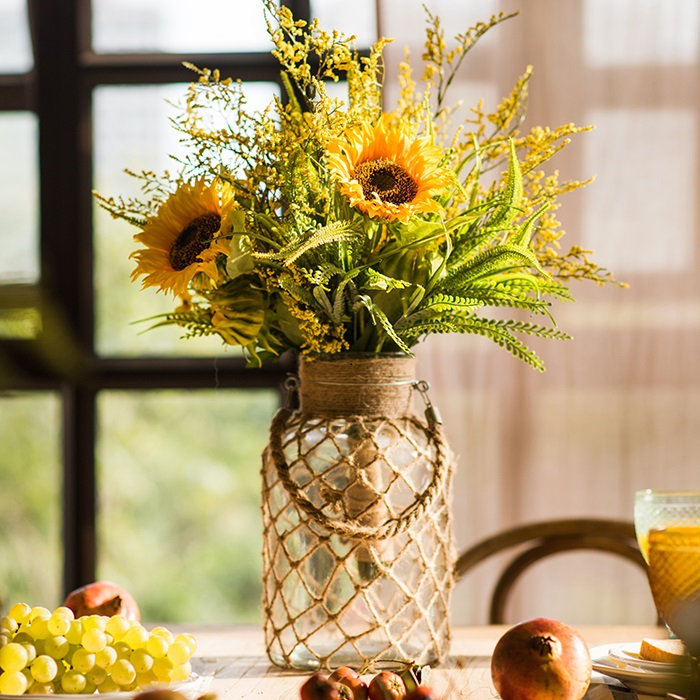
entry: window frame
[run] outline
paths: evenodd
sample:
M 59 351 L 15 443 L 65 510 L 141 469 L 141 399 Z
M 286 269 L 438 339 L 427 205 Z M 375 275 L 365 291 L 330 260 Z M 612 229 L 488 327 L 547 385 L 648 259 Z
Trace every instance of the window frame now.
M 12 285 L 12 293 L 38 300 L 43 323 L 41 334 L 33 340 L 0 339 L 0 355 L 12 369 L 12 375 L 2 378 L 1 388 L 13 391 L 52 391 L 60 394 L 62 415 L 62 527 L 63 561 L 62 584 L 65 593 L 96 578 L 97 567 L 96 401 L 102 389 L 134 390 L 232 388 L 275 388 L 282 394 L 282 382 L 296 364 L 291 355 L 257 370 L 246 369 L 242 357 L 174 357 L 122 358 L 97 355 L 95 348 L 94 326 L 92 156 L 92 92 L 98 85 L 135 84 L 141 85 L 189 82 L 192 76 L 181 61 L 219 67 L 222 73 L 248 81 L 269 81 L 281 85 L 278 64 L 268 52 L 176 54 L 160 53 L 95 53 L 91 47 L 91 9 L 89 0 L 26 0 L 35 65 L 28 74 L 0 75 L 0 111 L 27 110 L 38 116 L 40 285 Z M 48 363 L 44 358 L 58 334 L 68 344 L 70 357 L 56 357 Z M 298 18 L 310 20 L 310 0 L 281 0 Z M 0 288 L 0 293 L 9 293 L 10 285 Z

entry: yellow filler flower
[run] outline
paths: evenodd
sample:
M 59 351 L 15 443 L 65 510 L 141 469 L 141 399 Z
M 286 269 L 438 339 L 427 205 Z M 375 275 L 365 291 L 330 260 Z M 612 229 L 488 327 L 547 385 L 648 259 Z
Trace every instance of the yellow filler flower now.
M 452 180 L 453 176 L 449 169 L 439 166 L 444 152 L 426 139 L 411 139 L 401 124 L 384 114 L 375 125 L 368 123 L 346 130 L 342 137 L 331 140 L 328 147 L 329 154 L 328 161 L 331 172 L 341 192 L 351 204 L 371 217 L 380 219 L 406 221 L 415 214 L 440 211 L 440 204 L 433 198 L 442 193 Z
M 181 185 L 160 207 L 155 216 L 148 221 L 142 232 L 133 237 L 145 247 L 132 253 L 130 257 L 136 260 L 136 266 L 131 275 L 132 281 L 143 275 L 142 287 L 155 286 L 176 296 L 186 294 L 190 281 L 199 273 L 203 273 L 214 281 L 218 279 L 216 260 L 217 255 L 227 253 L 228 245 L 226 239 L 220 237 L 221 224 L 226 218 L 227 211 L 233 202 L 233 189 L 226 183 L 219 181 L 207 184 L 203 179 Z

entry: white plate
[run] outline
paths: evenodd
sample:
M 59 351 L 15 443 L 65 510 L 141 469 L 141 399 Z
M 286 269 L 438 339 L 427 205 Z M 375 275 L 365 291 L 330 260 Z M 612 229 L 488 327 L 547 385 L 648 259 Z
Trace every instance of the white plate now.
M 684 671 L 688 669 L 687 664 L 678 665 L 671 663 L 648 660 L 641 657 L 639 651 L 641 643 L 635 643 L 631 644 L 617 644 L 610 647 L 609 651 L 609 655 L 612 660 L 619 663 L 624 667 L 630 667 L 652 672 L 669 673 L 673 674 L 676 670 Z
M 0 694 L 0 700 L 15 700 L 19 697 L 35 700 L 77 700 L 89 697 L 98 700 L 128 700 L 138 694 L 140 690 L 134 691 L 121 691 L 109 693 L 96 693 L 91 695 L 81 694 L 37 694 L 33 695 L 27 694 L 21 696 Z M 203 664 L 198 664 L 197 659 L 192 659 L 192 666 L 201 672 L 202 676 L 195 672 L 185 681 L 159 686 L 155 685 L 151 687 L 166 687 L 180 692 L 192 700 L 208 691 L 213 677 L 203 674 L 199 667 Z
M 627 642 L 597 646 L 590 650 L 593 669 L 602 674 L 618 680 L 635 692 L 640 693 L 663 696 L 668 692 L 678 690 L 679 682 L 683 679 L 682 675 L 673 672 L 673 664 L 660 664 L 666 668 L 657 670 L 641 668 L 637 665 L 619 659 L 625 649 L 634 649 L 635 642 Z

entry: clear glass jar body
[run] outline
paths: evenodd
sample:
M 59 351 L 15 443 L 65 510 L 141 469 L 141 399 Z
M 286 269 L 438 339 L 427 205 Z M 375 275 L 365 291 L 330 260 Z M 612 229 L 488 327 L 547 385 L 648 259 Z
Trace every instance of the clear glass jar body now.
M 403 531 L 387 537 L 346 537 L 322 526 L 297 504 L 279 475 L 278 466 L 266 450 L 263 467 L 264 563 L 263 599 L 266 643 L 270 659 L 279 666 L 306 669 L 347 665 L 358 667 L 370 659 L 388 667 L 409 659 L 421 664 L 437 662 L 447 655 L 449 643 L 449 612 L 453 559 L 448 476 L 419 517 Z M 409 513 L 433 479 L 438 454 L 424 423 L 414 415 L 392 416 L 318 416 L 296 411 L 287 423 L 280 440 L 293 485 L 321 512 L 335 521 L 357 523 L 372 530 Z

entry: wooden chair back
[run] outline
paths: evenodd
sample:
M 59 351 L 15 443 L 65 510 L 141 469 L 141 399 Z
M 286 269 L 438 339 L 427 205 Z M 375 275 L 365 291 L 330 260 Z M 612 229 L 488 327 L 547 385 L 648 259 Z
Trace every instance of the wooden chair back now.
M 527 544 L 526 548 L 518 553 L 503 570 L 497 581 L 490 601 L 489 624 L 503 624 L 506 605 L 514 584 L 527 568 L 545 557 L 562 552 L 578 550 L 596 550 L 618 555 L 639 566 L 646 575 L 646 564 L 636 542 L 633 522 L 608 519 L 562 519 L 532 523 L 507 530 L 482 540 L 465 551 L 458 557 L 455 567 L 455 575 L 458 580 L 487 558 L 505 550 Z

